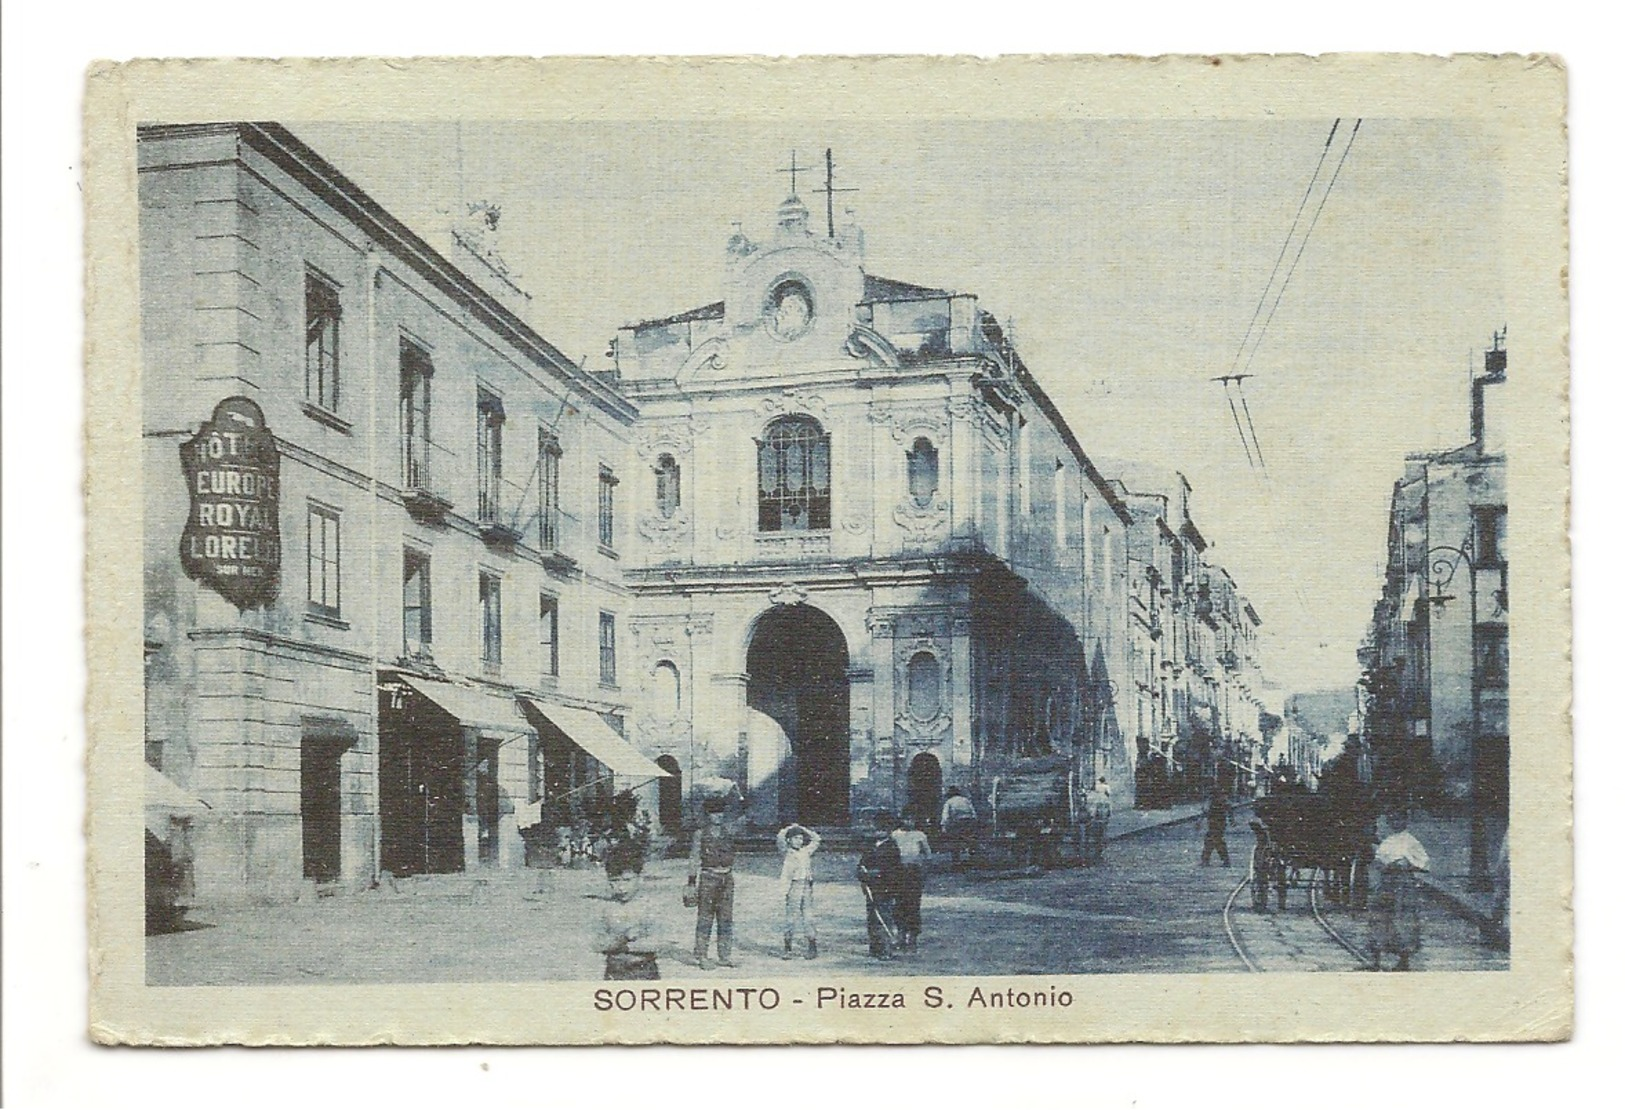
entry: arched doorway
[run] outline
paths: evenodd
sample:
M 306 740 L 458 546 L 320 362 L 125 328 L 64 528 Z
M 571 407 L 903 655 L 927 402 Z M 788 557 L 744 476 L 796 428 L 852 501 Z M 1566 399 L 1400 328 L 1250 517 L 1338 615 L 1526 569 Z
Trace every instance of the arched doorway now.
M 662 831 L 668 835 L 679 835 L 682 829 L 683 813 L 683 790 L 680 763 L 672 756 L 666 753 L 655 760 L 657 766 L 669 773 L 668 777 L 658 780 L 658 817 Z
M 747 655 L 748 707 L 770 717 L 783 732 L 789 750 L 771 780 L 777 791 L 779 818 L 814 825 L 843 825 L 849 820 L 849 725 L 848 652 L 844 636 L 831 617 L 807 605 L 777 607 L 764 614 L 754 630 Z M 753 769 L 752 782 L 767 782 Z
M 943 776 L 940 762 L 932 753 L 920 753 L 914 757 L 908 768 L 905 812 L 913 815 L 920 829 L 934 829 L 940 810 Z

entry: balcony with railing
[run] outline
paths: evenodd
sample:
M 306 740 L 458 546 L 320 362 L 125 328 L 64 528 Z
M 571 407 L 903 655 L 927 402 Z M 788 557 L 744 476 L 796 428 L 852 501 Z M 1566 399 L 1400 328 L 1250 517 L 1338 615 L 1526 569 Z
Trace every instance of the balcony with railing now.
M 411 435 L 403 438 L 402 449 L 403 501 L 408 511 L 416 518 L 425 522 L 441 522 L 454 504 L 435 484 L 436 463 L 440 456 L 446 454 L 445 449 L 423 436 Z
M 523 539 L 524 531 L 520 518 L 523 507 L 521 501 L 524 491 L 505 479 L 488 465 L 481 465 L 478 475 L 477 500 L 477 523 L 486 542 L 496 547 L 511 548 Z

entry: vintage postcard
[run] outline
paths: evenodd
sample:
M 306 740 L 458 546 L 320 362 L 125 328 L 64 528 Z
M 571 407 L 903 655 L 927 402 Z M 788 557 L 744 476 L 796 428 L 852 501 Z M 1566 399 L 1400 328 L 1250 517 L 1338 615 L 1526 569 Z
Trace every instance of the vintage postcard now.
M 367 1044 L 1555 1040 L 1571 1031 L 1565 70 L 1548 57 L 1318 57 L 152 61 L 94 67 L 87 79 L 91 1036 L 110 1044 Z

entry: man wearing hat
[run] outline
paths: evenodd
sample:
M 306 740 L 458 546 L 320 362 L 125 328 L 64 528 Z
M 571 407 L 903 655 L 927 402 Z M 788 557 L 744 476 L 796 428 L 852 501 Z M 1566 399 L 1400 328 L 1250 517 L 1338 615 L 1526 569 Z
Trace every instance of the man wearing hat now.
M 726 826 L 723 799 L 712 798 L 704 803 L 704 825 L 695 833 L 691 850 L 688 883 L 695 890 L 698 912 L 695 935 L 694 959 L 702 967 L 708 967 L 707 956 L 713 920 L 716 928 L 718 964 L 729 967 L 735 966 L 731 960 L 733 915 L 735 843 L 731 832 Z

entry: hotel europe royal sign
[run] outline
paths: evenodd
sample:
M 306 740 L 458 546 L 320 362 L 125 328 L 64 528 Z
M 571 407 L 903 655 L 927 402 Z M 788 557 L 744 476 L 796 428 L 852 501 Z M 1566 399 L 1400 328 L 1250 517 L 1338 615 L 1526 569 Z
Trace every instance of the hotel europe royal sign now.
M 218 403 L 211 417 L 193 438 L 181 445 L 181 460 L 190 496 L 190 510 L 181 541 L 181 559 L 187 575 L 209 586 L 240 609 L 268 605 L 277 595 L 281 555 L 279 516 L 279 452 L 259 406 L 247 397 L 230 397 Z

